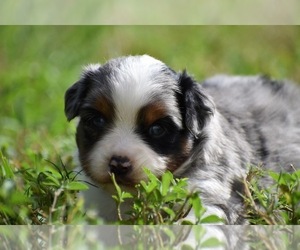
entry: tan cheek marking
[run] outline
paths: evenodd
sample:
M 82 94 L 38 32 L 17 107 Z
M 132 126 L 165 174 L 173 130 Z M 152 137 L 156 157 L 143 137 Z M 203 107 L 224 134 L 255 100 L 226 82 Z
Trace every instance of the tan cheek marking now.
M 145 126 L 149 126 L 159 119 L 167 116 L 167 111 L 163 104 L 159 102 L 155 103 L 153 103 L 149 104 L 141 109 L 138 117 L 138 121 L 143 123 Z
M 192 148 L 192 142 L 188 139 L 183 137 L 180 143 L 180 152 L 179 152 L 175 155 L 173 155 L 169 156 L 169 160 L 167 164 L 167 169 L 172 172 L 173 172 L 179 168 L 188 158 L 190 155 Z
M 96 109 L 97 110 L 107 119 L 110 121 L 112 121 L 114 117 L 115 113 L 114 106 L 107 98 L 103 97 L 100 98 L 99 98 L 95 101 L 94 105 Z

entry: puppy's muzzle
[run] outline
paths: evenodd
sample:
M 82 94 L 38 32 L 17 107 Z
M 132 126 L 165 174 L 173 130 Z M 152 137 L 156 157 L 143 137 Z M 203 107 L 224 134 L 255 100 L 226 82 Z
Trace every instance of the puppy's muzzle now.
M 117 176 L 124 176 L 131 172 L 133 167 L 129 159 L 129 158 L 121 156 L 112 156 L 111 161 L 110 159 L 109 166 L 110 172 L 116 175 Z

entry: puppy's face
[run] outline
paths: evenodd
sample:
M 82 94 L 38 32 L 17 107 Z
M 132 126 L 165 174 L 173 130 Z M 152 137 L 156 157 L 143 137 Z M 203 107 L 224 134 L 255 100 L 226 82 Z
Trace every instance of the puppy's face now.
M 79 123 L 77 129 L 76 140 L 79 152 L 79 158 L 84 171 L 97 183 L 102 184 L 111 183 L 110 173 L 114 173 L 118 182 L 124 185 L 133 186 L 145 177 L 143 166 L 149 169 L 159 177 L 165 170 L 176 171 L 188 159 L 204 124 L 211 111 L 208 105 L 208 101 L 199 88 L 185 73 L 181 75 L 177 74 L 161 62 L 148 56 L 136 56 L 134 57 L 125 57 L 112 60 L 102 66 L 98 65 L 91 65 L 86 68 L 81 79 L 68 89 L 65 96 L 65 110 L 68 121 L 79 115 Z

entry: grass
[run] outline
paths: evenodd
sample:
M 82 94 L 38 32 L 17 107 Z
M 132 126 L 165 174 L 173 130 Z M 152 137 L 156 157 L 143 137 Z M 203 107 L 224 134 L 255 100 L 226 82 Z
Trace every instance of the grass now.
M 68 124 L 63 112 L 64 94 L 67 88 L 77 80 L 83 65 L 93 62 L 103 62 L 112 57 L 130 54 L 149 54 L 162 60 L 177 71 L 185 68 L 199 80 L 217 73 L 238 74 L 268 74 L 275 78 L 287 78 L 300 82 L 300 28 L 283 26 L 275 27 L 257 26 L 253 27 L 201 26 L 1 26 L 0 31 L 0 142 L 0 170 L 0 202 L 2 211 L 1 224 L 10 224 L 101 223 L 91 215 L 83 215 L 82 210 L 82 200 L 75 198 L 75 191 L 86 187 L 76 180 L 76 174 L 72 170 L 76 164 L 73 157 L 75 146 L 74 136 L 75 123 Z M 269 222 L 288 224 L 299 223 L 299 194 L 295 188 L 299 179 L 296 172 L 293 177 L 281 175 L 278 184 L 279 196 L 270 192 L 258 190 L 254 184 L 250 186 L 246 200 L 252 209 L 250 215 L 253 219 L 253 223 L 273 224 Z M 281 183 L 281 181 L 290 178 L 295 181 L 294 187 Z M 262 202 L 261 208 L 254 207 L 252 201 Z M 272 211 L 278 211 L 276 217 Z

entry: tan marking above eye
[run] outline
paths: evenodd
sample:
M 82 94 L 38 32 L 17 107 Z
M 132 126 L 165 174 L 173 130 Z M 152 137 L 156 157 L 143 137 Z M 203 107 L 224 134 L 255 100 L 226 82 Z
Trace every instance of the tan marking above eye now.
M 113 118 L 115 115 L 115 111 L 114 106 L 107 98 L 103 97 L 99 98 L 97 98 L 97 99 L 94 103 L 94 105 L 95 109 L 101 113 L 105 118 L 109 120 L 113 120 Z
M 168 114 L 166 109 L 162 103 L 160 102 L 156 102 L 158 103 L 151 103 L 147 105 L 140 109 L 138 116 L 138 123 L 142 123 L 147 126 L 149 126 L 159 119 L 162 118 L 166 117 Z

